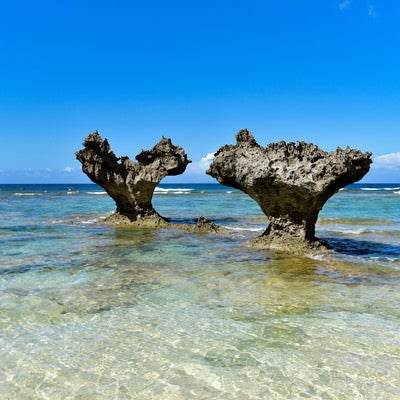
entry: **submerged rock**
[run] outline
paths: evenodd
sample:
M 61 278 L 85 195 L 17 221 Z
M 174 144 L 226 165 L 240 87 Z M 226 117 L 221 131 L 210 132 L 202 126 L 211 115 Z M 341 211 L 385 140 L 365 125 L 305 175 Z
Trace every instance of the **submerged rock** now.
M 103 140 L 97 131 L 86 137 L 83 143 L 84 149 L 76 152 L 76 158 L 81 162 L 83 172 L 94 182 L 104 188 L 107 193 L 112 197 L 116 204 L 117 208 L 115 213 L 109 217 L 109 221 L 121 224 L 131 224 L 155 226 L 167 224 L 167 220 L 158 214 L 152 205 L 152 198 L 155 188 L 166 175 L 178 175 L 184 172 L 190 161 L 182 147 L 173 145 L 170 139 L 164 137 L 150 150 L 143 150 L 136 157 L 137 162 L 131 160 L 126 156 L 117 158 L 111 150 L 107 139 Z
M 238 132 L 236 136 L 236 145 L 226 145 L 220 148 L 215 155 L 214 159 L 206 173 L 217 179 L 219 183 L 242 190 L 257 202 L 270 222 L 265 232 L 252 243 L 258 246 L 274 246 L 287 250 L 308 248 L 313 249 L 321 245 L 315 236 L 315 227 L 319 213 L 326 201 L 340 189 L 361 179 L 369 170 L 371 162 L 371 153 L 348 148 L 344 149 L 338 148 L 334 151 L 326 152 L 313 144 L 304 142 L 292 143 L 280 142 L 261 147 L 247 129 Z
M 195 226 L 195 230 L 199 232 L 203 232 L 208 233 L 213 232 L 217 233 L 222 231 L 225 229 L 224 228 L 216 224 L 207 218 L 203 216 L 200 216 L 197 221 Z

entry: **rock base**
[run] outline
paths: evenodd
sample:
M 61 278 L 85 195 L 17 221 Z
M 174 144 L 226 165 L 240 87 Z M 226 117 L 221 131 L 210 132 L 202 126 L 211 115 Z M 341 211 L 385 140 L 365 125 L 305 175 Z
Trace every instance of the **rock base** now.
M 140 228 L 144 227 L 149 228 L 153 228 L 166 227 L 170 225 L 168 221 L 159 215 L 157 214 L 150 215 L 143 218 L 139 218 L 133 219 L 126 215 L 116 212 L 108 216 L 105 220 L 105 222 L 116 225 L 122 225 L 136 227 Z
M 138 218 L 133 220 L 127 216 L 117 212 L 115 212 L 107 217 L 104 221 L 106 223 L 118 226 L 123 226 L 141 229 L 144 228 L 164 228 L 182 230 L 195 233 L 219 233 L 227 230 L 225 228 L 216 224 L 210 220 L 203 216 L 199 217 L 195 225 L 186 224 L 172 223 L 157 214 L 143 218 Z
M 327 252 L 329 249 L 328 245 L 325 243 L 316 239 L 312 241 L 304 240 L 294 241 L 296 240 L 281 240 L 262 235 L 255 238 L 251 239 L 246 242 L 251 247 L 259 249 L 272 249 L 281 251 L 287 253 L 300 256 L 311 255 L 319 254 Z

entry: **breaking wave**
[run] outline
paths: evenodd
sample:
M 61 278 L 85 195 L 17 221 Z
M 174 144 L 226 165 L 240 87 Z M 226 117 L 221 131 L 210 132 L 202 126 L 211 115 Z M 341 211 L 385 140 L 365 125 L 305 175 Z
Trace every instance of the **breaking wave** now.
M 15 195 L 13 196 L 39 196 L 43 195 L 41 193 L 27 192 L 17 192 L 13 194 Z
M 187 188 L 162 188 L 156 187 L 154 193 L 157 194 L 188 194 L 193 191 L 193 189 Z

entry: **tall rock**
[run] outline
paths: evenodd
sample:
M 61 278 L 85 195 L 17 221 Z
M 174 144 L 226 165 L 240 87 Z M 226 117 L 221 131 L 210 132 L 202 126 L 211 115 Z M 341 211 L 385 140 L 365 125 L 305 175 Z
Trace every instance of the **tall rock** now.
M 225 145 L 219 149 L 206 173 L 217 179 L 221 184 L 240 189 L 256 201 L 269 220 L 269 226 L 260 238 L 255 239 L 258 244 L 278 246 L 282 248 L 299 247 L 316 247 L 319 243 L 315 236 L 315 227 L 319 213 L 326 201 L 340 189 L 361 179 L 369 170 L 371 162 L 371 154 L 348 148 L 329 152 L 325 152 L 313 144 L 304 142 L 292 143 L 280 142 L 261 147 L 247 129 L 238 132 L 236 136 L 236 145 Z
M 84 148 L 76 152 L 76 158 L 81 162 L 83 172 L 94 182 L 104 188 L 107 193 L 112 197 L 117 206 L 116 213 L 111 216 L 111 220 L 122 223 L 134 223 L 148 225 L 158 225 L 166 222 L 165 218 L 161 217 L 152 206 L 152 198 L 155 188 L 166 175 L 178 175 L 184 172 L 190 161 L 182 147 L 173 145 L 170 139 L 164 137 L 150 150 L 143 150 L 136 157 L 137 163 L 131 160 L 126 156 L 117 158 L 111 150 L 107 139 L 103 140 L 97 131 L 86 137 L 83 143 Z

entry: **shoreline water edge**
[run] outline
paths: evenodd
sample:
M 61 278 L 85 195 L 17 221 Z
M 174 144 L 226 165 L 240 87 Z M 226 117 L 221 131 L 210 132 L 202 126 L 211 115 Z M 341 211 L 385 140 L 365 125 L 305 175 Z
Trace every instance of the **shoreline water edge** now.
M 334 253 L 305 258 L 271 249 L 257 249 L 246 246 L 245 242 L 261 234 L 268 222 L 256 203 L 243 192 L 217 184 L 160 184 L 155 191 L 152 204 L 160 214 L 179 224 L 193 224 L 201 214 L 227 230 L 222 234 L 202 234 L 172 229 L 134 229 L 102 223 L 116 207 L 104 190 L 95 184 L 25 185 L 0 185 L 1 236 L 0 295 L 0 398 L 55 399 L 95 398 L 100 399 L 168 399 L 335 398 L 396 399 L 400 397 L 400 338 L 400 299 L 398 292 L 400 281 L 400 184 L 359 184 L 347 186 L 328 201 L 320 213 L 315 235 L 329 244 Z

